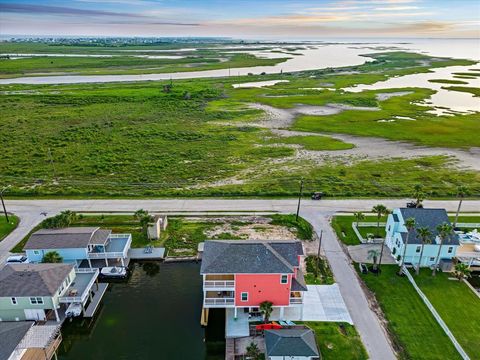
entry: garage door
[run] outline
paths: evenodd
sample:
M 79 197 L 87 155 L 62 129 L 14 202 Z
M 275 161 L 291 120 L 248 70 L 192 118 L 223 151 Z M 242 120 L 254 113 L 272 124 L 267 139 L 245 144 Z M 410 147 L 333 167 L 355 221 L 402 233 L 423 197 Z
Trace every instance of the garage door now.
M 42 309 L 25 309 L 24 311 L 26 319 L 27 320 L 33 320 L 37 321 L 41 320 L 45 320 L 45 311 Z

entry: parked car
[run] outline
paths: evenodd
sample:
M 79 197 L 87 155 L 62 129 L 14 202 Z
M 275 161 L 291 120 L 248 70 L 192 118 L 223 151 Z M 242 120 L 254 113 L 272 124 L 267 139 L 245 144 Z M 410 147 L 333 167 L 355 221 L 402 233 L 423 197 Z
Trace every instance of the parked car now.
M 417 205 L 417 202 L 413 201 L 412 202 L 408 202 L 406 205 L 407 208 L 423 208 L 423 205 L 421 204 Z
M 324 194 L 321 192 L 314 192 L 311 197 L 312 200 L 321 200 L 321 199 Z
M 8 257 L 6 263 L 8 264 L 23 263 L 27 263 L 28 261 L 27 257 L 24 255 L 13 255 Z
M 368 273 L 368 269 L 367 265 L 363 263 L 359 263 L 359 268 L 362 274 L 366 274 Z

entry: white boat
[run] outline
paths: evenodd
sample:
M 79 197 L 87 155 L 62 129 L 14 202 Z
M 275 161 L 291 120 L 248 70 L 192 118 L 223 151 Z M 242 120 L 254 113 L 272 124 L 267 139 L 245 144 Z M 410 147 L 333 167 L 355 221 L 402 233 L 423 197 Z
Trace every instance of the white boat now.
M 80 303 L 74 303 L 70 304 L 65 313 L 66 317 L 68 317 L 68 318 L 80 316 L 82 312 L 82 308 Z
M 115 266 L 111 267 L 103 267 L 100 272 L 101 277 L 118 278 L 123 278 L 127 276 L 127 268 L 125 267 L 118 267 Z

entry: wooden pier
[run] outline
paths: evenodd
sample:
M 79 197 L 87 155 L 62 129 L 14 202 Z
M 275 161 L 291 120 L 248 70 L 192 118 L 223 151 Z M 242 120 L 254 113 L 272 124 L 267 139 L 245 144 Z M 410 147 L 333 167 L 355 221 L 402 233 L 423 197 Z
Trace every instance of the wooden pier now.
M 99 283 L 98 285 L 98 289 L 95 293 L 83 316 L 86 318 L 92 318 L 94 315 L 99 305 L 101 300 L 107 289 L 108 285 L 108 283 Z
M 152 247 L 151 252 L 145 252 L 145 248 L 131 248 L 128 252 L 128 257 L 133 260 L 160 260 L 164 259 L 165 249 L 166 248 L 153 248 Z
M 235 339 L 233 338 L 226 338 L 225 357 L 226 360 L 235 360 Z
M 202 327 L 203 326 L 207 326 L 208 325 L 209 309 L 210 308 L 202 308 L 201 319 L 200 323 Z

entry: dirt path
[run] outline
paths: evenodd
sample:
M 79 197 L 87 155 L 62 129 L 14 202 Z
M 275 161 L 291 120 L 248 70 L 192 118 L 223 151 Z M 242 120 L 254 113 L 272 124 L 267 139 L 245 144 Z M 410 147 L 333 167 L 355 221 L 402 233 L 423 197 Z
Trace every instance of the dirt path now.
M 355 148 L 346 150 L 326 151 L 310 151 L 299 149 L 296 157 L 322 162 L 325 158 L 339 157 L 348 162 L 355 160 L 372 159 L 411 158 L 442 155 L 452 157 L 458 161 L 457 166 L 461 168 L 467 168 L 480 171 L 480 148 L 474 146 L 468 150 L 464 150 L 436 147 L 426 147 L 400 141 L 394 141 L 373 137 L 364 137 L 344 134 L 316 133 L 293 131 L 284 129 L 291 126 L 296 116 L 305 109 L 312 111 L 312 107 L 318 112 L 323 111 L 328 112 L 334 111 L 339 112 L 347 108 L 343 106 L 333 106 L 332 104 L 325 106 L 303 106 L 292 109 L 281 109 L 266 105 L 258 104 L 252 104 L 251 106 L 257 109 L 263 110 L 265 114 L 264 118 L 254 125 L 270 129 L 275 134 L 286 137 L 293 136 L 329 136 L 355 145 Z M 365 108 L 356 108 L 361 109 L 365 110 Z

